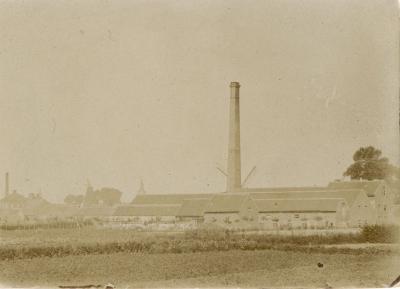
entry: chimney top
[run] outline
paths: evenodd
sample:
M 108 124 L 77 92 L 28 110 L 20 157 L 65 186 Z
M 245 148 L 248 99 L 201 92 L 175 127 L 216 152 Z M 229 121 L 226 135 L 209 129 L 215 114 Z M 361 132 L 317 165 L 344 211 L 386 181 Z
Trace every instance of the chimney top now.
M 231 82 L 230 87 L 235 87 L 239 88 L 240 86 L 239 82 Z

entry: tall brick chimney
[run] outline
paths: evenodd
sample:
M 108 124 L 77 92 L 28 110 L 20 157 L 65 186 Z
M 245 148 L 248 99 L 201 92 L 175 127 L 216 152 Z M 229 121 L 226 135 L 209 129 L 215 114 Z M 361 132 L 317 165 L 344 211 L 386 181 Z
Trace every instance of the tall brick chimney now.
M 227 192 L 233 192 L 241 190 L 241 162 L 240 139 L 240 111 L 239 92 L 240 84 L 237 82 L 231 82 L 230 87 L 230 103 L 229 126 L 229 136 L 228 153 L 227 176 Z
M 8 196 L 9 194 L 9 174 L 7 171 L 5 174 L 5 196 Z

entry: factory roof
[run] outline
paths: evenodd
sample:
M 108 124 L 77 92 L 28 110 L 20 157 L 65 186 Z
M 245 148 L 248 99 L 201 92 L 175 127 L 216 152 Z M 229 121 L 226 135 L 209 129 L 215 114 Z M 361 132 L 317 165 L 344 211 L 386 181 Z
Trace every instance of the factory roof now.
M 180 205 L 131 205 L 127 206 L 118 206 L 113 214 L 115 216 L 176 216 L 180 208 Z
M 140 205 L 161 204 L 165 205 L 168 204 L 172 204 L 170 205 L 177 204 L 182 204 L 184 200 L 189 199 L 202 199 L 206 198 L 210 199 L 216 194 L 199 193 L 197 194 L 153 194 L 137 195 L 130 204 L 135 205 Z
M 24 196 L 16 192 L 12 192 L 1 199 L 0 202 L 7 203 L 20 204 L 22 205 L 26 203 L 28 199 Z
M 328 184 L 328 189 L 335 189 L 333 190 L 342 189 L 361 189 L 365 191 L 367 193 L 368 197 L 374 197 L 378 188 L 381 184 L 385 183 L 385 181 L 381 180 L 375 180 L 369 181 L 365 180 L 359 181 L 361 180 L 354 180 L 352 181 L 338 181 L 332 182 Z
M 86 207 L 80 208 L 77 210 L 77 214 L 78 216 L 97 217 L 101 217 L 112 216 L 115 210 L 115 208 L 113 207 L 105 207 L 95 206 L 93 207 Z
M 241 209 L 244 203 L 248 198 L 249 200 L 249 196 L 250 195 L 241 193 L 231 194 L 226 193 L 224 194 L 219 194 L 214 196 L 211 200 L 205 211 L 207 213 L 235 212 L 239 212 Z
M 345 200 L 341 198 L 318 198 L 316 199 L 264 199 L 255 201 L 256 206 L 259 212 L 322 212 L 336 212 L 339 204 L 345 205 Z
M 40 206 L 28 207 L 27 207 L 23 209 L 23 214 L 29 216 L 43 216 L 50 217 L 65 218 L 77 216 L 79 215 L 79 209 L 80 208 L 62 204 L 44 204 Z
M 304 191 L 274 192 L 264 192 L 250 193 L 251 198 L 255 200 L 260 199 L 310 199 L 333 198 L 341 198 L 345 199 L 348 205 L 352 206 L 357 197 L 361 194 L 365 193 L 363 190 L 354 189 L 350 190 L 329 190 L 313 191 L 315 190 L 309 191 Z
M 205 211 L 207 207 L 210 203 L 210 199 L 186 199 L 188 200 L 184 200 L 178 212 L 177 216 L 182 217 L 199 217 L 203 216 Z
M 4 217 L 15 216 L 21 214 L 21 210 L 17 209 L 5 208 L 0 208 L 0 217 Z

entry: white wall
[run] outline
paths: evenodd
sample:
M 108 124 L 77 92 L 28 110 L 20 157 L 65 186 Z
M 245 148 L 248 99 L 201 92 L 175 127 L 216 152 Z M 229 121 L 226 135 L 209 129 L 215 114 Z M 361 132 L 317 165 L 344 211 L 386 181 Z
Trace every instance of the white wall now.
M 377 223 L 377 216 L 378 206 L 377 201 L 373 198 L 369 197 L 364 193 L 360 193 L 354 202 L 349 211 L 349 227 L 360 227 L 366 225 L 373 225 Z
M 265 229 L 269 230 L 276 229 L 287 229 L 291 228 L 293 229 L 320 228 L 324 228 L 335 227 L 338 225 L 337 220 L 337 215 L 335 212 L 321 213 L 283 213 L 259 213 L 258 220 L 260 225 L 260 229 Z

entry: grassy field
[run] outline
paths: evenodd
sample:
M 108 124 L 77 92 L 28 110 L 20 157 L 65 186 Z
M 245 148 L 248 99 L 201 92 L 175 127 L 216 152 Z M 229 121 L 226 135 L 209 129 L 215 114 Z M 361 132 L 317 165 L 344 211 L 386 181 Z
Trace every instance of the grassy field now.
M 31 247 L 38 246 L 53 246 L 74 245 L 103 244 L 115 242 L 141 241 L 146 240 L 163 238 L 168 240 L 177 239 L 199 239 L 203 240 L 208 239 L 236 238 L 241 237 L 246 239 L 263 238 L 268 238 L 273 240 L 290 240 L 292 237 L 285 234 L 281 235 L 271 234 L 267 232 L 260 234 L 262 232 L 254 233 L 249 232 L 237 233 L 234 237 L 233 235 L 227 236 L 225 232 L 220 232 L 210 231 L 189 233 L 179 232 L 138 232 L 133 230 L 87 227 L 80 229 L 54 229 L 28 230 L 0 231 L 0 248 L 14 248 L 18 246 L 27 246 Z M 357 242 L 357 239 L 354 238 L 355 234 L 340 234 L 338 239 L 333 234 L 327 235 L 322 234 L 319 236 L 299 235 L 293 236 L 297 240 L 304 240 L 308 243 L 309 241 L 323 243 L 328 242 L 333 243 L 342 242 Z
M 375 242 L 374 240 L 364 240 L 360 230 L 335 230 L 327 231 L 319 230 L 299 232 L 292 234 L 288 231 L 283 231 L 278 235 L 273 231 L 238 232 L 227 235 L 225 231 L 205 230 L 200 230 L 187 233 L 179 232 L 139 232 L 131 230 L 121 229 L 96 228 L 92 226 L 79 229 L 57 229 L 19 230 L 8 231 L 6 230 L 0 230 L 0 243 L 2 248 L 8 247 L 23 246 L 61 246 L 67 244 L 74 245 L 101 244 L 115 242 L 122 242 L 147 240 L 150 238 L 160 238 L 175 239 L 179 238 L 192 239 L 205 239 L 243 237 L 241 238 L 254 239 L 261 238 L 286 242 L 288 239 L 292 242 L 308 242 L 321 244 L 330 243 L 346 243 Z M 385 232 L 375 231 L 372 232 L 381 236 Z
M 2 231 L 0 233 L 0 241 L 1 247 L 20 245 L 32 246 L 41 245 L 53 245 L 55 246 L 67 244 L 84 244 L 103 243 L 148 238 L 146 237 L 154 235 L 154 233 L 140 232 L 136 232 L 131 230 L 115 229 L 100 229 L 93 227 L 87 227 L 80 229 L 50 229 L 28 230 Z
M 276 251 L 272 250 L 254 251 L 236 251 L 172 254 L 129 254 L 121 253 L 105 255 L 71 256 L 55 258 L 36 258 L 24 260 L 0 261 L 1 272 L 0 283 L 7 286 L 52 286 L 78 284 L 104 284 L 108 282 L 115 283 L 119 288 L 152 287 L 204 287 L 227 286 L 257 287 L 264 286 L 301 286 L 324 287 L 326 282 L 335 287 L 340 286 L 379 287 L 389 283 L 399 274 L 398 267 L 394 265 L 398 260 L 398 256 L 379 256 L 340 254 L 331 255 L 327 254 Z M 324 264 L 323 268 L 317 267 L 318 263 Z
M 110 282 L 117 284 L 119 288 L 162 287 L 230 287 L 234 286 L 249 287 L 270 287 L 291 286 L 324 287 L 326 283 L 335 286 L 381 287 L 389 283 L 399 274 L 400 262 L 400 244 L 372 244 L 360 243 L 360 235 L 282 236 L 236 233 L 221 231 L 195 231 L 183 233 L 155 233 L 105 229 L 85 228 L 81 230 L 56 229 L 32 231 L 2 231 L 0 237 L 0 286 L 53 286 L 73 284 L 102 284 Z M 317 263 L 323 263 L 324 267 L 318 267 Z
M 400 247 L 377 246 L 373 247 L 355 246 L 351 247 L 325 246 L 331 244 L 358 244 L 363 243 L 362 234 L 330 234 L 294 236 L 238 232 L 234 232 L 222 230 L 202 230 L 188 231 L 184 233 L 138 232 L 126 230 L 118 230 L 86 228 L 81 230 L 67 230 L 57 229 L 33 231 L 6 231 L 2 236 L 0 250 L 0 260 L 25 259 L 43 257 L 62 257 L 74 255 L 129 253 L 147 253 L 151 254 L 164 253 L 187 253 L 238 250 L 265 250 L 270 249 L 287 251 L 335 254 L 337 253 L 358 254 L 368 253 L 371 255 L 396 253 L 400 255 Z

